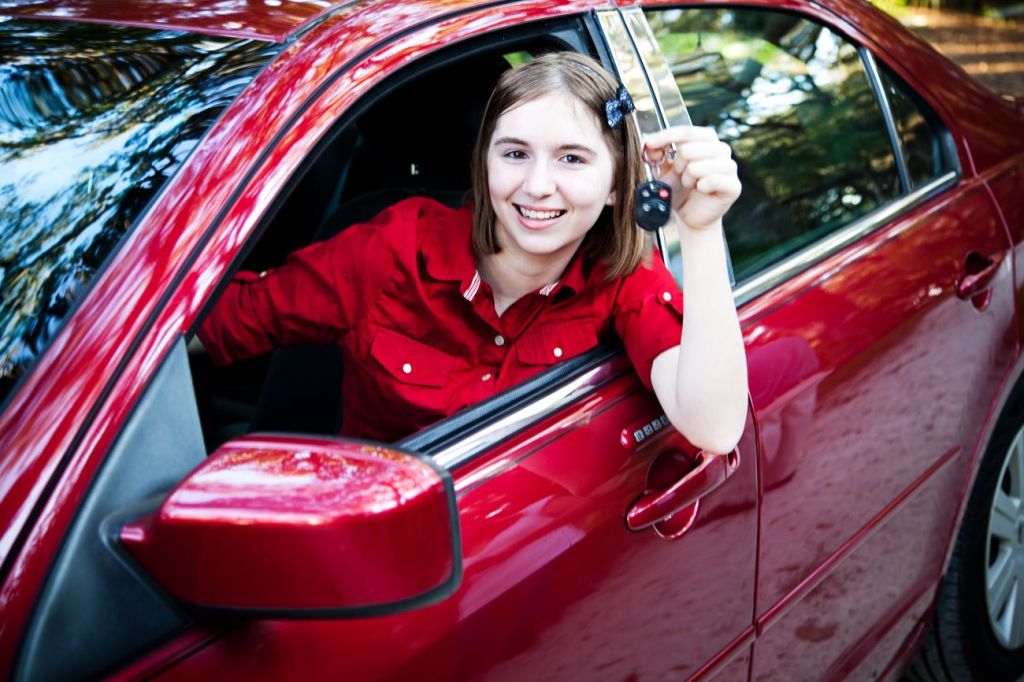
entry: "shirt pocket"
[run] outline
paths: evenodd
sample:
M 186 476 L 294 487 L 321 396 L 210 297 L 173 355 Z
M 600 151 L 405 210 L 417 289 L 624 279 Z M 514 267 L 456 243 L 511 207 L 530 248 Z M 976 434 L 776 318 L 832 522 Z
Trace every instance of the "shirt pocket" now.
M 597 346 L 596 327 L 591 319 L 575 319 L 548 325 L 536 331 L 523 336 L 517 343 L 517 352 L 519 360 L 525 365 L 552 365 L 583 353 Z
M 371 347 L 371 353 L 376 360 L 394 379 L 403 384 L 434 388 L 439 388 L 445 385 L 452 370 L 454 359 L 451 355 L 392 330 L 380 327 L 377 332 Z

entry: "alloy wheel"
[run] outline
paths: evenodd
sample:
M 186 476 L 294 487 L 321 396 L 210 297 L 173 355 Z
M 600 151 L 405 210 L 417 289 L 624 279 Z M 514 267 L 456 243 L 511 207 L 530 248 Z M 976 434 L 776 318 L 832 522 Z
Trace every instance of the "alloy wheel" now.
M 1024 426 L 1016 434 L 1007 450 L 990 507 L 986 539 L 985 588 L 987 611 L 990 626 L 999 643 L 1007 649 L 1016 649 L 1024 645 Z

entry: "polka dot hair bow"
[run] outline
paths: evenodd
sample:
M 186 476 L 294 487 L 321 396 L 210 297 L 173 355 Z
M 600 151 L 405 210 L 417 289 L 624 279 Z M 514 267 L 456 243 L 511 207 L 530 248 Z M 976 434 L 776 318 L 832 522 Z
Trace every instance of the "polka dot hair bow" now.
M 609 127 L 613 129 L 619 126 L 625 116 L 635 110 L 634 102 L 624 86 L 620 85 L 615 97 L 606 101 L 605 106 L 606 119 Z

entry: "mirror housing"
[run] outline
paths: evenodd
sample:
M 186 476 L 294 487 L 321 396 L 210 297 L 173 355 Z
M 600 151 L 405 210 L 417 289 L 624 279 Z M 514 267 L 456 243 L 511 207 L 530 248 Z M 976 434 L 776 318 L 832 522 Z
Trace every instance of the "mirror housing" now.
M 123 525 L 115 533 L 126 552 L 170 594 L 193 607 L 271 617 L 314 618 L 380 615 L 414 608 L 445 598 L 459 586 L 462 570 L 458 517 L 454 489 L 448 473 L 426 458 L 375 444 L 324 438 L 264 435 L 239 438 L 224 445 L 173 489 L 157 510 Z

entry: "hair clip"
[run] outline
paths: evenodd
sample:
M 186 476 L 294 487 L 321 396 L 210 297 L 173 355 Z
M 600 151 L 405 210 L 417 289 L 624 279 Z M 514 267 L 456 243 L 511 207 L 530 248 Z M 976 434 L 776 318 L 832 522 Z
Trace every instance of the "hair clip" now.
M 635 108 L 633 100 L 623 85 L 620 85 L 614 98 L 610 99 L 605 102 L 605 107 L 606 119 L 609 127 L 613 129 L 619 126 L 626 114 L 633 112 Z

